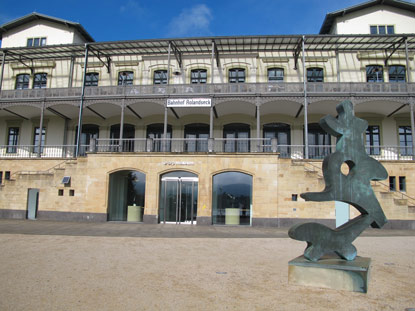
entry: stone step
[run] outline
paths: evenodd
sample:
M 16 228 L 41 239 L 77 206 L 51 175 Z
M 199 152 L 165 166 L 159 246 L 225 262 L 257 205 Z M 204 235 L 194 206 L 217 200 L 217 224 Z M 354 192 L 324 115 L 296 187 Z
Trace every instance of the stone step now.
M 407 206 L 408 202 L 408 200 L 406 199 L 400 199 L 394 198 L 394 202 L 396 205 L 403 206 Z

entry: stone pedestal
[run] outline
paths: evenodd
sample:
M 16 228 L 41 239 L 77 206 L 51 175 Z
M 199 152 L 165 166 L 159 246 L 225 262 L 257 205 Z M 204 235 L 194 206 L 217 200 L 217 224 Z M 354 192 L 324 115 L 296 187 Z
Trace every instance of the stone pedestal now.
M 352 261 L 343 260 L 334 255 L 329 256 L 325 256 L 317 262 L 310 261 L 304 258 L 304 256 L 300 256 L 292 260 L 288 264 L 289 268 L 288 275 L 288 280 L 290 284 L 309 286 L 328 288 L 339 290 L 345 290 L 366 293 L 368 286 L 369 278 L 370 258 L 358 257 Z
M 239 225 L 240 223 L 240 209 L 238 208 L 226 208 L 225 211 L 225 224 L 228 225 Z
M 127 215 L 127 221 L 132 222 L 142 222 L 142 210 L 141 212 L 142 207 L 138 206 L 128 206 Z

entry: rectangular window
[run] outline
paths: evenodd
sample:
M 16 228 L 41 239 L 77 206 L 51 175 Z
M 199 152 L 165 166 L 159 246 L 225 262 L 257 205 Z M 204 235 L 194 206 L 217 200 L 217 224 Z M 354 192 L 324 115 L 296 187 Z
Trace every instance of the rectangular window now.
M 15 153 L 17 152 L 17 148 L 19 135 L 19 128 L 17 127 L 10 127 L 8 131 L 8 137 L 7 148 L 6 152 L 9 153 Z
M 16 76 L 16 82 L 15 89 L 28 89 L 29 87 L 29 81 L 30 77 L 29 74 L 20 74 Z
M 11 176 L 11 175 L 10 171 L 5 171 L 5 180 L 10 180 Z
M 324 82 L 324 76 L 323 69 L 321 68 L 308 68 L 307 71 L 307 81 L 310 82 Z
M 118 85 L 133 85 L 133 72 L 131 71 L 122 71 L 124 72 L 120 72 L 118 76 Z
M 38 153 L 38 145 L 40 137 L 40 129 L 39 127 L 35 127 L 34 131 L 33 144 L 33 151 L 34 153 Z M 40 140 L 41 146 L 40 153 L 43 153 L 43 147 L 45 143 L 46 128 L 44 127 L 43 126 L 41 137 L 41 142 Z
M 34 75 L 33 88 L 35 89 L 46 88 L 47 80 L 47 73 L 38 73 Z
M 408 156 L 412 155 L 412 143 L 413 145 L 412 138 L 412 134 L 411 127 L 409 126 L 399 126 L 399 140 L 400 154 L 403 156 Z
M 46 45 L 46 37 L 38 37 L 34 38 L 28 38 L 27 41 L 27 47 L 31 47 L 44 46 Z
M 234 69 L 230 69 L 229 72 L 229 83 L 244 83 L 245 81 L 245 69 L 240 68 L 236 68 Z
M 396 191 L 396 177 L 394 176 L 389 176 L 389 187 L 390 191 Z
M 0 172 L 0 184 L 2 184 L 3 177 L 3 173 L 1 170 Z
M 284 70 L 281 68 L 272 68 L 268 69 L 268 82 L 279 82 L 283 81 L 284 77 Z
M 379 126 L 368 126 L 367 130 L 366 131 L 366 152 L 370 155 L 380 155 L 380 131 Z
M 99 74 L 94 72 L 92 73 L 87 73 L 85 77 L 85 86 L 98 86 Z
M 393 34 L 395 33 L 393 25 L 370 25 L 370 34 L 374 34 L 375 35 L 377 34 L 382 35 L 389 34 Z
M 382 82 L 384 81 L 383 76 L 383 67 L 379 65 L 368 65 L 370 66 L 366 66 L 366 70 L 367 82 Z
M 154 84 L 167 84 L 167 70 L 158 70 L 154 72 L 154 81 L 153 79 Z
M 406 192 L 406 177 L 404 176 L 399 176 L 399 190 L 402 192 Z
M 207 81 L 207 70 L 201 69 L 191 70 L 191 83 L 194 84 L 205 84 Z
M 406 82 L 406 70 L 405 66 L 399 65 L 394 65 L 389 67 L 389 82 L 399 82 L 403 83 Z

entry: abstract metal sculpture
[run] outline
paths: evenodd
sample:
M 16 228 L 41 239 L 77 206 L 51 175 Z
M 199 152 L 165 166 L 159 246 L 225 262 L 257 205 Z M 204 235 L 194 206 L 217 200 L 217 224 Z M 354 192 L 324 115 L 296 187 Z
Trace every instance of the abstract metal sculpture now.
M 363 139 L 368 123 L 354 116 L 352 102 L 344 101 L 336 107 L 339 117 L 325 116 L 320 121 L 321 127 L 327 132 L 337 138 L 336 151 L 326 157 L 323 162 L 323 172 L 325 184 L 325 189 L 321 192 L 314 192 L 302 193 L 301 197 L 308 201 L 339 201 L 347 203 L 355 207 L 362 214 L 334 230 L 317 223 L 308 223 L 295 225 L 289 229 L 289 236 L 294 239 L 308 242 L 304 253 L 304 257 L 312 261 L 318 261 L 325 253 L 335 252 L 342 258 L 350 261 L 355 259 L 357 252 L 352 243 L 367 227 L 381 228 L 387 221 L 386 217 L 374 193 L 370 183 L 371 180 L 381 180 L 386 179 L 388 175 L 384 167 L 376 160 L 367 155 L 364 144 Z M 341 168 L 344 163 L 348 165 L 349 171 L 347 175 L 341 172 Z

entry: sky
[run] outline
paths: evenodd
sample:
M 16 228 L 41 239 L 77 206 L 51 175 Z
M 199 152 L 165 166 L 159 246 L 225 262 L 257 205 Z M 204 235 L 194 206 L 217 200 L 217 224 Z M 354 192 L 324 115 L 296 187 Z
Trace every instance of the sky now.
M 51 1 L 39 0 L 20 0 L 15 2 L 11 0 L 0 0 L 0 25 L 31 13 L 36 12 L 71 21 L 80 23 L 96 41 L 108 41 L 213 36 L 262 35 L 318 34 L 326 14 L 338 10 L 361 3 L 367 0 L 222 0 L 202 1 L 180 0 L 58 0 Z M 414 4 L 415 0 L 406 0 Z

